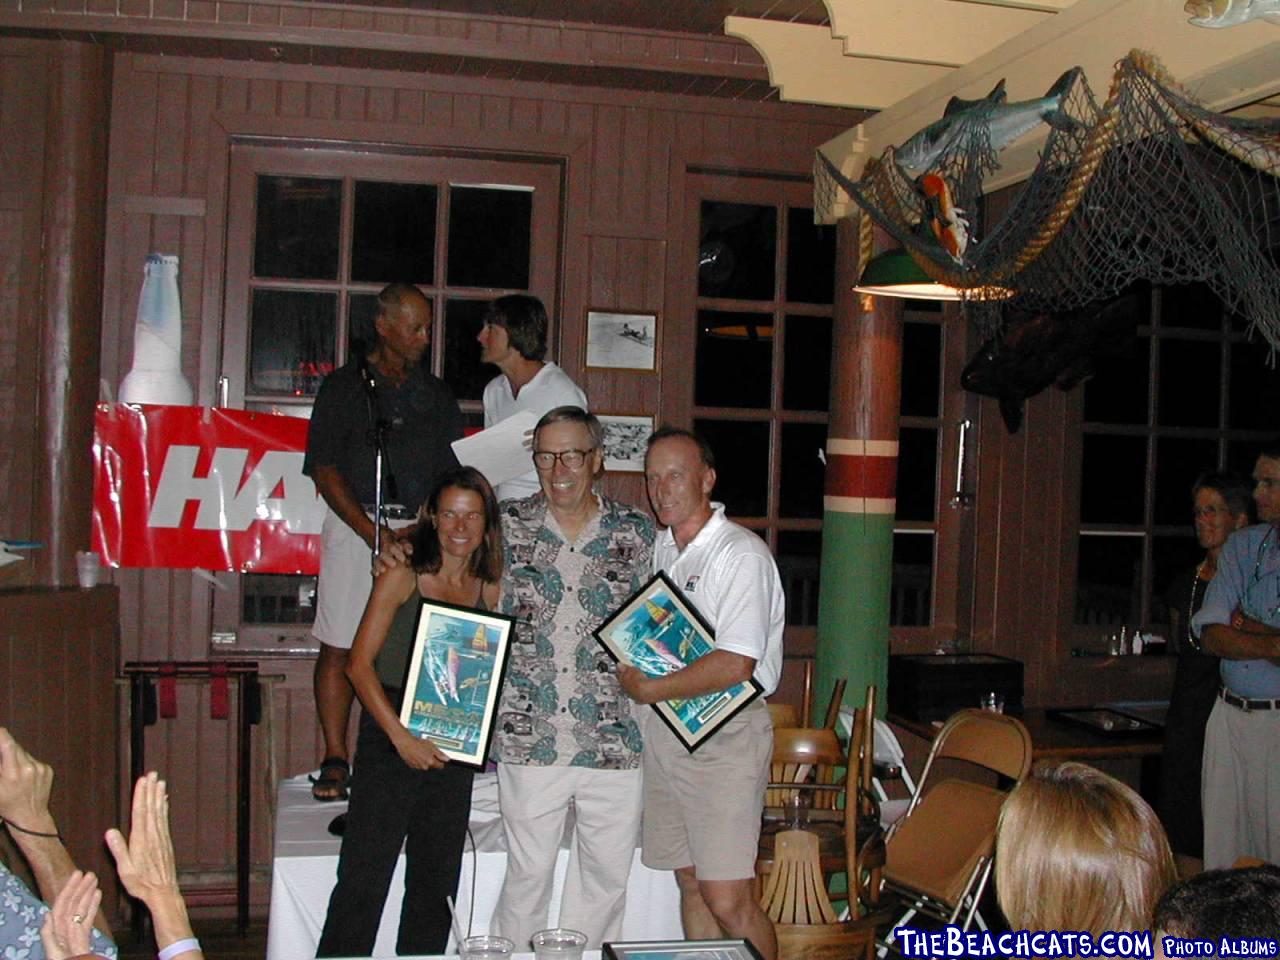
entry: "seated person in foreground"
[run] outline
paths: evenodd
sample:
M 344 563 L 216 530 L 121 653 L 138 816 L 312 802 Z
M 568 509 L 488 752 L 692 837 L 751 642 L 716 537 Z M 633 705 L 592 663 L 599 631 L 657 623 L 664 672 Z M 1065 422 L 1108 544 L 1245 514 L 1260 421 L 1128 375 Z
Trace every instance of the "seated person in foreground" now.
M 1037 764 L 1029 778 L 1013 790 L 1003 808 L 997 829 L 996 882 L 1000 905 L 1013 930 L 1087 931 L 1096 938 L 1108 931 L 1148 930 L 1157 899 L 1177 880 L 1173 859 L 1163 828 L 1150 806 L 1131 788 L 1087 764 L 1068 762 L 1057 765 Z
M 1280 867 L 1269 865 L 1242 869 L 1211 870 L 1196 875 L 1168 890 L 1156 905 L 1152 922 L 1157 958 L 1164 959 L 1163 940 L 1164 936 L 1210 940 L 1217 952 L 1224 938 L 1275 938 L 1280 930 Z

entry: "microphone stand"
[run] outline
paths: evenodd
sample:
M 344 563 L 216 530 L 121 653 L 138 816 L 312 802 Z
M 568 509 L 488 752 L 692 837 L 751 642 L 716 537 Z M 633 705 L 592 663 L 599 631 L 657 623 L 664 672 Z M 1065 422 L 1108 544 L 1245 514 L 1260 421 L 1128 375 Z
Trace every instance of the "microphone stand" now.
M 363 348 L 358 351 L 358 369 L 365 392 L 366 406 L 371 428 L 371 433 L 374 449 L 375 492 L 374 497 L 374 521 L 375 529 L 371 560 L 371 566 L 380 554 L 384 508 L 383 471 L 386 437 L 391 424 L 379 414 L 377 400 L 376 381 Z

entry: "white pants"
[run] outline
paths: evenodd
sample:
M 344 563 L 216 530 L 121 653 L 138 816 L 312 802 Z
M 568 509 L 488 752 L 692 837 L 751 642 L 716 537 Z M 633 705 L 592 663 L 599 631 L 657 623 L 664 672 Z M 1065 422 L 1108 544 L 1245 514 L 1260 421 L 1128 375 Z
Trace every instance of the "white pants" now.
M 349 650 L 368 601 L 372 586 L 372 551 L 359 535 L 331 510 L 327 510 L 322 526 L 322 554 L 317 589 L 317 606 L 312 635 L 328 646 Z M 385 522 L 393 530 L 412 524 L 413 520 L 394 520 Z
M 545 767 L 500 763 L 498 771 L 499 800 L 508 849 L 506 874 L 490 926 L 493 932 L 514 940 L 518 952 L 530 950 L 529 939 L 538 930 L 556 926 L 579 930 L 588 937 L 587 949 L 598 949 L 603 941 L 620 939 L 627 883 L 638 842 L 642 801 L 641 770 L 605 770 L 560 766 Z M 574 809 L 576 823 L 558 921 L 548 918 L 555 864 L 570 802 Z
M 1255 857 L 1271 863 L 1280 863 L 1280 710 L 1245 712 L 1220 700 L 1216 701 L 1206 726 L 1202 774 L 1202 806 L 1204 813 L 1204 869 L 1230 868 L 1241 857 Z

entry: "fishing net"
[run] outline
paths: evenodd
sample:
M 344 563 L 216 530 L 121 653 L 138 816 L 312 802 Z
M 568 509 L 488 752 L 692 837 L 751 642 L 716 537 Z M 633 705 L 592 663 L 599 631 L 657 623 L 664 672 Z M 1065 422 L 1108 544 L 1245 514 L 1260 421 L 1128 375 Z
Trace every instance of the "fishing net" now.
M 867 164 L 859 182 L 846 177 L 820 151 L 815 168 L 815 207 L 820 218 L 848 196 L 900 243 L 931 278 L 961 290 L 969 314 L 991 332 L 1004 306 L 1056 313 L 1117 295 L 1137 280 L 1166 285 L 1202 282 L 1271 344 L 1273 357 L 1280 344 L 1280 121 L 1236 119 L 1199 107 L 1149 54 L 1133 51 L 1118 64 L 1107 99 L 1099 106 L 1082 73 L 1076 70 L 1062 96 L 1061 114 L 1048 136 L 1037 167 L 998 222 L 982 224 L 982 183 L 999 166 L 989 124 L 1000 105 L 984 100 L 957 114 L 952 136 L 930 170 L 942 177 L 968 226 L 968 244 L 960 255 L 948 250 L 933 227 L 940 218 L 937 201 L 897 163 L 892 146 Z

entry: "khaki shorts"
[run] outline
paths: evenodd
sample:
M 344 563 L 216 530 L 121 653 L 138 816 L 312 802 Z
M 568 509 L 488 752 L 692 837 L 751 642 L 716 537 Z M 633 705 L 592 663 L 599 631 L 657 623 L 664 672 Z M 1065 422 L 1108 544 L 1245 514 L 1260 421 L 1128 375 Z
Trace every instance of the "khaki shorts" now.
M 698 880 L 738 880 L 754 877 L 765 791 L 773 747 L 772 725 L 763 700 L 756 700 L 691 755 L 652 710 L 643 710 L 643 736 L 644 806 L 642 832 L 642 862 L 652 869 L 677 869 L 693 866 Z

